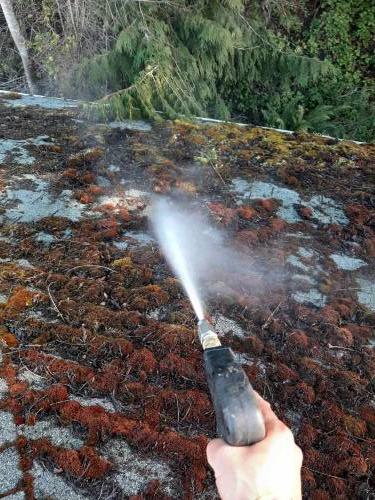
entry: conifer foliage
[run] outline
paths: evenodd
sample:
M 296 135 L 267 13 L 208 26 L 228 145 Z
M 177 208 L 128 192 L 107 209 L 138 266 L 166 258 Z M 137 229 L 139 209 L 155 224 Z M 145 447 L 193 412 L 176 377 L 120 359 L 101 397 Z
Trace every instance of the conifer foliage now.
M 371 141 L 375 138 L 374 30 L 375 26 L 375 2 L 371 0 L 297 0 L 16 0 L 13 5 L 21 30 L 27 37 L 30 57 L 41 93 L 94 100 L 95 104 L 87 106 L 90 113 L 104 117 L 151 117 L 156 118 L 198 115 L 246 122 L 294 130 L 305 129 L 358 140 Z M 4 48 L 0 62 L 0 86 L 22 80 L 24 74 L 0 9 L 0 47 Z
M 241 0 L 200 0 L 193 2 L 186 0 L 175 2 L 145 2 L 127 3 L 118 13 L 120 21 L 116 41 L 109 51 L 85 60 L 77 69 L 74 78 L 84 94 L 100 99 L 94 106 L 95 111 L 105 115 L 158 117 L 160 110 L 166 117 L 174 117 L 179 114 L 210 116 L 226 118 L 234 112 L 249 111 L 240 107 L 244 100 L 239 94 L 239 90 L 251 100 L 251 94 L 255 89 L 274 93 L 279 89 L 304 88 L 329 71 L 329 64 L 312 57 L 301 56 L 288 49 L 278 49 L 274 44 L 269 33 L 259 21 L 255 11 L 253 22 L 249 22 L 250 13 L 245 11 L 245 3 Z M 267 110 L 255 106 L 253 116 L 263 118 L 267 115 Z M 102 98 L 103 91 L 109 87 L 113 90 Z

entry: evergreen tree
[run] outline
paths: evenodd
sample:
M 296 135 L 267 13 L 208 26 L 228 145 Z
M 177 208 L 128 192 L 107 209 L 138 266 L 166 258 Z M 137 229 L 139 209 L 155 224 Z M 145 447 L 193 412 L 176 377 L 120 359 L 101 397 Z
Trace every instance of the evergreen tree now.
M 226 118 L 233 112 L 241 112 L 245 94 L 248 109 L 255 100 L 251 95 L 260 92 L 273 96 L 282 89 L 284 93 L 291 89 L 302 88 L 316 81 L 318 77 L 327 73 L 330 66 L 316 58 L 298 55 L 288 48 L 281 49 L 275 46 L 268 32 L 259 20 L 251 23 L 245 19 L 245 3 L 241 0 L 201 0 L 194 2 L 179 0 L 178 8 L 173 4 L 156 4 L 134 5 L 121 10 L 118 34 L 115 45 L 108 52 L 86 60 L 77 69 L 75 79 L 85 93 L 98 98 L 107 86 L 115 90 L 99 100 L 93 109 L 103 115 L 132 116 L 137 112 L 144 116 L 157 117 L 157 109 L 169 117 L 198 114 Z M 256 121 L 263 120 L 267 114 L 267 106 L 263 109 L 257 101 L 252 114 Z
M 88 105 L 89 112 L 105 117 L 152 117 L 157 118 L 196 115 L 250 122 L 257 124 L 283 128 L 312 130 L 337 136 L 370 141 L 375 137 L 374 33 L 375 25 L 375 3 L 371 0 L 322 0 L 318 2 L 278 0 L 179 0 L 147 1 L 126 0 L 18 0 L 12 3 L 22 32 L 27 33 L 32 62 L 38 73 L 38 85 L 54 94 L 58 92 L 71 97 L 95 100 L 95 105 Z M 22 72 L 14 69 L 14 53 L 7 51 L 0 63 L 0 75 L 5 81 Z M 4 46 L 4 31 L 0 31 L 0 45 Z M 0 23 L 6 23 L 0 15 Z

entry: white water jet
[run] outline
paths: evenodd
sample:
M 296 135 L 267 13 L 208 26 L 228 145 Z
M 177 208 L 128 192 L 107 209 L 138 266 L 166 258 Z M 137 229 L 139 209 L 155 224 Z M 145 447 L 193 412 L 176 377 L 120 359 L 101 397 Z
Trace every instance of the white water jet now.
M 189 245 L 193 244 L 189 236 L 189 230 L 183 222 L 183 214 L 176 209 L 176 207 L 169 205 L 166 200 L 160 200 L 154 204 L 152 219 L 155 233 L 159 241 L 161 247 L 171 267 L 177 276 L 179 277 L 199 320 L 204 318 L 203 302 L 198 292 L 198 285 L 194 277 L 193 269 L 189 264 Z

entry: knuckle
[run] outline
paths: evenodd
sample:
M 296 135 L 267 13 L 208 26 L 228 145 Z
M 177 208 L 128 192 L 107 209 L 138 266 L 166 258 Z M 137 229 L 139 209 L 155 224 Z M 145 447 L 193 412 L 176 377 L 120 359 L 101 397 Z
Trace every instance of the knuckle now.
M 300 447 L 296 445 L 295 444 L 295 449 L 296 457 L 299 463 L 302 464 L 303 458 L 303 453 Z
M 285 440 L 292 441 L 294 442 L 294 437 L 292 432 L 289 427 L 288 427 L 282 422 L 280 422 L 279 429 L 279 431 L 282 436 Z
M 218 439 L 213 439 L 215 440 L 211 440 L 207 445 L 207 456 L 213 459 L 220 453 L 222 445 Z
M 272 410 L 271 404 L 269 402 L 265 401 L 263 404 L 265 408 L 265 409 L 270 410 Z
M 258 396 L 261 401 L 262 405 L 268 408 L 271 408 L 271 406 L 269 402 L 268 400 L 267 402 L 267 400 L 263 398 L 258 394 Z
M 207 450 L 208 454 L 215 459 L 220 458 L 225 459 L 229 456 L 230 456 L 231 451 L 231 447 L 224 442 L 220 439 L 216 439 L 212 441 L 207 445 Z

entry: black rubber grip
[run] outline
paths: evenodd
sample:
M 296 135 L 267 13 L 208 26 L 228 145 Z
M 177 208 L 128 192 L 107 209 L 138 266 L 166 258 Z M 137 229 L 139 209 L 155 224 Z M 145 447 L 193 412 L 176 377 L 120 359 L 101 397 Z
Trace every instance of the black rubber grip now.
M 262 414 L 258 406 L 254 391 L 242 367 L 235 359 L 233 351 L 229 348 L 220 346 L 204 350 L 205 369 L 216 416 L 217 432 L 230 446 L 243 446 L 250 445 L 262 440 L 265 436 L 265 428 Z

